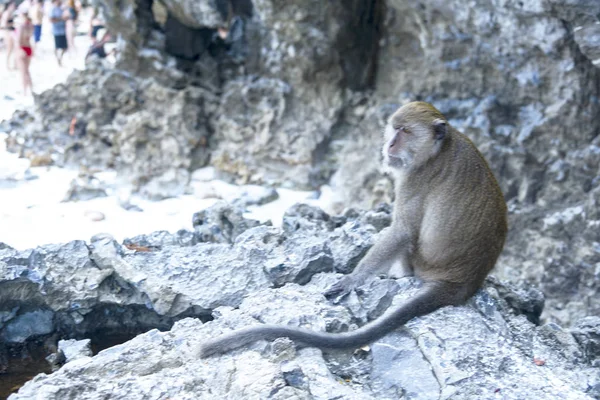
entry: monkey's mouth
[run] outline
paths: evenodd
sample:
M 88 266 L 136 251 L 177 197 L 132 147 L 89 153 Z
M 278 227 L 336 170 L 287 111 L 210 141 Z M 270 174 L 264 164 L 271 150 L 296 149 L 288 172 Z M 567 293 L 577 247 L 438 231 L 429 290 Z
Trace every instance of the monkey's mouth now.
M 404 167 L 405 165 L 405 160 L 401 157 L 400 156 L 388 153 L 388 165 L 394 167 Z

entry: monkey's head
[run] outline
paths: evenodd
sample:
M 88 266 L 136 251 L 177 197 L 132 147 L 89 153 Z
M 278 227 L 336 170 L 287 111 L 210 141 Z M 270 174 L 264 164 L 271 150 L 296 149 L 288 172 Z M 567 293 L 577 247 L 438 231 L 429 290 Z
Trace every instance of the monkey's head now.
M 440 152 L 444 140 L 448 132 L 448 124 L 443 114 L 430 104 L 423 102 L 411 102 L 398 109 L 390 118 L 384 132 L 385 142 L 382 150 L 384 165 L 388 166 L 393 170 L 409 170 L 418 168 Z

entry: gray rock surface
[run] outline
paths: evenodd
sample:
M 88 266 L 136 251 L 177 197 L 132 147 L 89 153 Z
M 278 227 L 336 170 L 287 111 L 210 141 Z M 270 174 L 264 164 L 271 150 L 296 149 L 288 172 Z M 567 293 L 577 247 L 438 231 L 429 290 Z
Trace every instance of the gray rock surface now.
M 227 243 L 233 243 L 238 236 L 248 229 L 259 225 L 259 221 L 243 218 L 244 208 L 237 206 L 233 207 L 224 201 L 221 201 L 209 208 L 194 214 L 192 222 L 194 229 L 194 233 L 198 240 L 204 242 Z
M 75 71 L 64 84 L 45 92 L 38 97 L 35 114 L 5 123 L 3 129 L 12 133 L 8 140 L 8 149 L 20 152 L 22 156 L 32 159 L 39 154 L 43 154 L 52 148 L 61 155 L 54 162 L 59 165 L 77 165 L 87 168 L 116 168 L 141 193 L 152 199 L 160 199 L 182 195 L 189 181 L 189 170 L 194 162 L 199 166 L 207 164 L 210 156 L 209 139 L 212 132 L 210 114 L 216 110 L 216 101 L 213 94 L 199 87 L 189 87 L 183 90 L 176 90 L 163 86 L 152 80 L 141 80 L 129 74 L 100 65 L 90 65 L 85 71 Z
M 511 280 L 535 282 L 547 296 L 544 319 L 568 325 L 587 315 L 597 315 L 600 311 L 598 278 L 600 261 L 597 206 L 600 163 L 598 143 L 600 128 L 600 70 L 596 64 L 598 15 L 598 1 L 553 1 L 501 2 L 492 0 L 447 2 L 434 0 L 416 3 L 399 0 L 389 2 L 384 22 L 374 100 L 356 104 L 344 113 L 343 129 L 351 140 L 336 144 L 335 151 L 349 155 L 340 164 L 331 181 L 343 207 L 350 201 L 370 208 L 386 184 L 378 170 L 379 133 L 390 110 L 408 100 L 423 99 L 431 102 L 449 117 L 452 124 L 472 138 L 489 161 L 510 205 L 509 238 L 498 268 L 500 275 Z
M 571 330 L 572 333 L 582 347 L 584 356 L 585 356 L 590 364 L 596 367 L 600 367 L 600 317 L 594 316 L 590 316 L 579 320 Z
M 10 133 L 9 148 L 27 157 L 63 165 L 72 163 L 114 166 L 132 180 L 137 190 L 154 199 L 182 194 L 194 169 L 210 164 L 231 181 L 314 188 L 329 181 L 335 193 L 334 211 L 342 212 L 347 206 L 370 208 L 393 201 L 392 184 L 379 170 L 380 134 L 388 115 L 408 100 L 429 100 L 478 145 L 498 178 L 510 207 L 510 233 L 498 273 L 513 282 L 528 281 L 538 285 L 546 295 L 545 320 L 570 326 L 583 317 L 600 313 L 600 257 L 598 220 L 600 153 L 600 77 L 599 4 L 597 0 L 469 0 L 381 1 L 353 0 L 233 1 L 228 37 L 220 40 L 214 28 L 227 19 L 226 1 L 99 0 L 111 30 L 119 35 L 119 56 L 115 69 L 92 63 L 86 72 L 76 72 L 67 83 L 39 96 L 36 114 L 21 112 L 0 128 Z M 74 120 L 73 135 L 67 134 Z
M 216 0 L 166 0 L 161 1 L 166 7 L 169 13 L 178 20 L 188 26 L 194 28 L 217 28 L 225 22 L 223 17 L 217 7 Z
M 65 335 L 80 335 L 102 329 L 131 332 L 152 327 L 166 328 L 176 320 L 189 315 L 208 320 L 213 309 L 220 306 L 237 307 L 250 292 L 291 282 L 306 283 L 316 272 L 333 271 L 334 265 L 354 259 L 371 243 L 376 229 L 359 221 L 360 213 L 340 227 L 331 226 L 322 231 L 303 229 L 287 232 L 243 218 L 238 207 L 219 203 L 195 216 L 196 232 L 181 231 L 175 234 L 160 232 L 126 239 L 121 246 L 108 235 L 96 235 L 90 244 L 79 241 L 58 245 L 49 245 L 26 251 L 18 251 L 9 247 L 0 249 L 0 316 L 0 338 L 9 343 L 22 343 L 31 338 L 56 332 Z M 354 244 L 346 236 L 357 230 L 364 238 Z M 326 219 L 331 218 L 319 210 Z
M 212 162 L 216 167 L 239 177 L 244 182 L 286 182 L 303 187 L 309 186 L 314 153 L 327 138 L 343 105 L 343 89 L 341 84 L 344 74 L 339 61 L 340 53 L 336 47 L 337 41 L 345 21 L 330 24 L 331 19 L 339 17 L 343 6 L 341 1 L 326 2 L 300 1 L 291 8 L 286 2 L 254 1 L 253 35 L 250 43 L 251 55 L 248 64 L 248 72 L 260 75 L 258 79 L 250 76 L 233 80 L 225 86 L 221 104 L 221 110 L 217 132 L 221 139 Z
M 411 321 L 405 329 L 393 332 L 363 350 L 328 353 L 312 348 L 297 350 L 285 339 L 270 344 L 259 342 L 244 350 L 209 360 L 197 359 L 195 352 L 201 342 L 220 333 L 259 322 L 280 323 L 310 327 L 317 330 L 347 328 L 352 325 L 352 316 L 343 306 L 330 306 L 320 293 L 321 286 L 318 281 L 302 287 L 290 283 L 279 289 L 268 289 L 256 292 L 246 298 L 237 310 L 222 308 L 215 310 L 216 320 L 205 324 L 193 318 L 178 321 L 168 333 L 152 330 L 126 343 L 103 351 L 92 358 L 84 358 L 67 364 L 51 375 L 40 375 L 25 385 L 11 400 L 37 398 L 55 399 L 69 397 L 89 399 L 107 396 L 116 399 L 157 399 L 167 397 L 187 399 L 232 398 L 392 399 L 403 397 L 419 399 L 443 398 L 454 399 L 473 399 L 501 397 L 507 399 L 591 399 L 590 389 L 598 383 L 598 369 L 587 366 L 580 358 L 580 349 L 573 338 L 559 327 L 536 327 L 525 319 L 500 308 L 493 288 L 487 287 L 466 306 L 444 308 L 428 316 Z M 397 282 L 402 286 L 402 297 L 411 291 L 411 282 L 405 279 Z
M 92 351 L 90 346 L 91 342 L 90 339 L 78 340 L 74 340 L 60 340 L 58 343 L 58 350 L 64 354 L 65 360 L 67 363 L 83 358 L 92 356 Z
M 77 178 L 72 181 L 63 201 L 84 201 L 96 198 L 107 196 L 106 188 L 104 183 L 91 174 L 80 174 Z
M 240 234 L 226 243 L 199 243 L 192 232 L 158 233 L 129 239 L 121 246 L 108 235 L 96 235 L 90 244 L 79 241 L 20 252 L 4 245 L 0 250 L 0 352 L 3 346 L 59 337 L 86 337 L 113 332 L 146 332 L 90 357 L 85 342 L 60 341 L 58 365 L 68 361 L 54 373 L 38 375 L 9 399 L 163 399 L 265 398 L 274 399 L 378 399 L 415 398 L 478 399 L 484 398 L 597 399 L 600 376 L 598 357 L 598 318 L 590 317 L 580 321 L 575 329 L 567 330 L 554 323 L 536 325 L 543 307 L 543 294 L 528 285 L 507 285 L 491 277 L 482 290 L 463 307 L 447 307 L 413 321 L 361 349 L 325 352 L 313 348 L 297 349 L 289 339 L 254 343 L 248 348 L 210 359 L 197 358 L 198 347 L 205 339 L 256 323 L 276 323 L 327 331 L 348 331 L 379 317 L 389 306 L 404 301 L 421 286 L 414 278 L 390 279 L 374 277 L 336 305 L 321 295 L 341 274 L 333 273 L 335 265 L 352 262 L 373 240 L 378 230 L 366 221 L 390 212 L 385 205 L 370 213 L 350 210 L 340 216 L 331 216 L 314 207 L 299 204 L 286 212 L 282 229 L 264 225 L 246 227 L 243 220 L 232 220 Z M 216 206 L 215 211 L 234 213 L 235 207 Z M 73 344 L 83 348 L 69 355 Z

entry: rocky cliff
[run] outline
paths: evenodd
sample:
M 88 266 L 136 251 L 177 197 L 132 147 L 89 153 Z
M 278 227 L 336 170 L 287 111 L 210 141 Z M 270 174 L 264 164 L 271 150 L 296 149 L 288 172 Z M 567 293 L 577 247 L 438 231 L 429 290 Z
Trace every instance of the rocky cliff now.
M 502 186 L 510 208 L 510 235 L 497 273 L 513 281 L 527 281 L 538 285 L 547 296 L 545 318 L 568 325 L 583 316 L 600 313 L 600 212 L 600 23 L 600 3 L 594 0 L 478 0 L 474 1 L 334 0 L 230 0 L 99 0 L 111 31 L 118 33 L 119 55 L 115 66 L 93 61 L 87 70 L 73 74 L 66 83 L 38 96 L 36 112 L 19 112 L 1 128 L 10 133 L 9 148 L 26 156 L 49 152 L 54 163 L 118 168 L 142 192 L 155 199 L 182 194 L 192 170 L 210 163 L 231 181 L 313 188 L 329 182 L 337 196 L 337 210 L 350 205 L 370 208 L 381 201 L 392 202 L 391 182 L 379 171 L 380 132 L 388 115 L 407 100 L 428 100 L 448 116 L 452 124 L 472 138 L 489 161 Z M 219 36 L 217 28 L 225 26 L 229 29 L 226 37 Z

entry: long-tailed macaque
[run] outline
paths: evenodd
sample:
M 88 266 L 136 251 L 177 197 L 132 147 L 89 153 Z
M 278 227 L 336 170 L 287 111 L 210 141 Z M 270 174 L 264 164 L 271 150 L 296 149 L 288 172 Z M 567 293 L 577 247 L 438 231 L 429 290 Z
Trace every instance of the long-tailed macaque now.
M 381 233 L 377 243 L 371 248 L 352 273 L 342 278 L 325 293 L 329 296 L 344 294 L 361 284 L 369 276 L 400 268 L 404 275 L 414 275 L 424 282 L 419 292 L 405 303 L 387 310 L 381 317 L 356 330 L 342 333 L 329 333 L 276 325 L 259 325 L 232 332 L 205 343 L 200 348 L 200 357 L 223 353 L 258 340 L 288 337 L 302 345 L 326 349 L 359 347 L 379 338 L 413 318 L 430 313 L 441 307 L 462 304 L 479 289 L 488 273 L 492 270 L 503 247 L 507 230 L 507 208 L 500 188 L 482 155 L 468 138 L 453 128 L 437 109 L 425 102 L 412 102 L 402 107 L 392 115 L 385 129 L 385 143 L 382 150 L 385 167 L 394 175 L 396 196 L 391 227 Z

